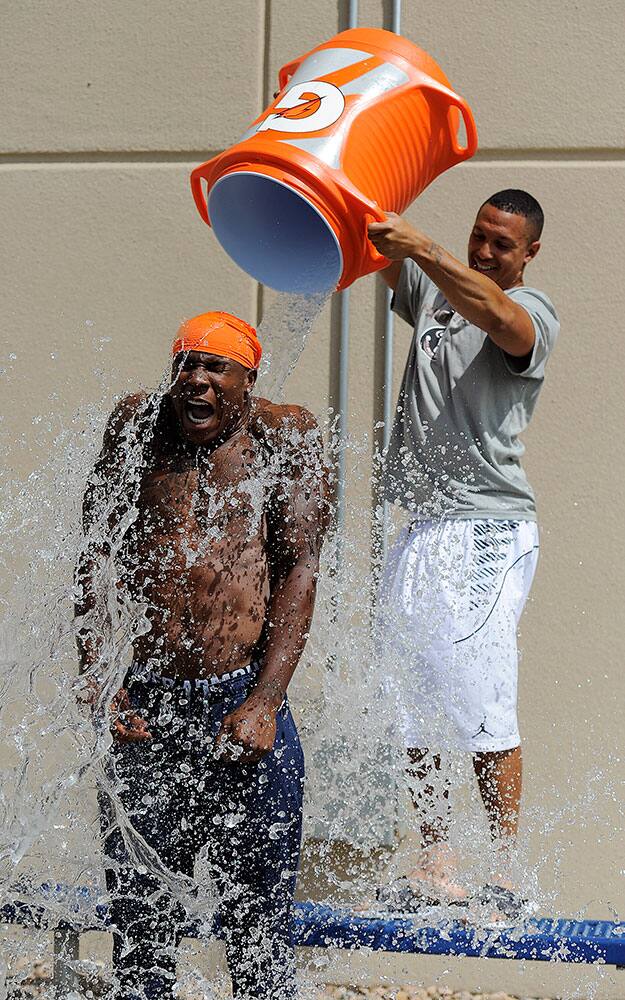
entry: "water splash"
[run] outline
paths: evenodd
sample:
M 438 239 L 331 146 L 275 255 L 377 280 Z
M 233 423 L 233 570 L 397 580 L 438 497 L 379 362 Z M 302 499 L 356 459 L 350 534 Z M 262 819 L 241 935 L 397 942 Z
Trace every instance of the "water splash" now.
M 167 371 L 156 390 L 147 394 L 126 432 L 124 461 L 114 484 L 92 481 L 102 513 L 84 537 L 81 530 L 81 503 L 85 482 L 94 463 L 107 417 L 116 401 L 105 380 L 98 404 L 87 401 L 63 424 L 55 408 L 32 415 L 25 400 L 23 412 L 37 429 L 36 451 L 23 474 L 18 471 L 30 438 L 0 429 L 6 460 L 1 474 L 0 537 L 0 719 L 4 778 L 1 790 L 0 883 L 4 902 L 16 896 L 44 907 L 52 920 L 70 917 L 80 927 L 93 925 L 97 901 L 104 899 L 102 842 L 95 788 L 105 788 L 116 807 L 115 818 L 135 864 L 157 875 L 191 916 L 210 920 L 216 898 L 200 861 L 193 880 L 168 870 L 127 820 L 106 763 L 111 741 L 107 720 L 110 704 L 131 662 L 133 644 L 149 627 L 145 604 L 121 599 L 115 588 L 115 560 L 137 515 L 137 493 L 158 408 L 170 379 Z M 401 655 L 379 655 L 371 606 L 380 570 L 370 551 L 379 510 L 371 512 L 355 484 L 348 494 L 346 535 L 340 541 L 331 534 L 324 548 L 314 627 L 291 690 L 308 761 L 306 844 L 300 891 L 334 904 L 371 902 L 376 884 L 401 869 L 402 856 L 390 852 L 402 840 L 414 843 L 418 826 L 409 805 L 402 745 L 393 704 L 384 694 L 385 675 L 405 669 Z M 622 801 L 619 763 L 598 750 L 596 759 L 585 760 L 586 790 L 578 797 L 555 786 L 548 795 L 549 805 L 528 810 L 517 864 L 525 891 L 542 906 L 557 911 L 561 874 L 571 862 L 566 828 L 604 823 L 613 801 Z M 258 392 L 279 400 L 288 375 L 299 358 L 323 298 L 302 302 L 277 300 L 261 325 L 266 354 Z M 466 761 L 449 767 L 449 791 L 457 804 L 452 839 L 464 862 L 470 884 L 483 883 L 491 861 L 486 830 Z M 74 603 L 81 595 L 74 568 L 80 552 L 99 553 L 99 610 L 74 620 Z M 101 636 L 101 653 L 86 675 L 78 676 L 75 643 L 77 625 Z M 364 436 L 349 440 L 355 478 L 368 482 L 371 442 Z M 260 516 L 264 483 L 251 475 L 245 486 L 248 504 Z M 187 984 L 208 996 L 219 995 L 219 980 L 206 980 L 191 968 Z M 208 531 L 201 547 L 184 548 L 188 568 L 201 558 L 215 536 Z M 229 497 L 216 493 L 204 499 L 216 521 Z M 92 710 L 80 703 L 90 677 L 97 682 L 98 695 Z M 339 447 L 330 417 L 323 426 L 332 453 Z M 42 895 L 40 886 L 59 882 L 70 889 Z M 324 969 L 308 968 L 308 986 L 323 978 Z M 285 834 L 284 819 L 271 826 L 271 839 Z M 21 942 L 7 946 L 7 956 L 24 950 Z M 87 887 L 93 893 L 78 900 L 76 886 Z M 593 907 L 591 902 L 580 901 L 580 914 Z M 238 825 L 235 809 L 227 822 Z M 620 805 L 613 814 L 623 819 Z
M 258 331 L 263 348 L 263 355 L 259 372 L 259 392 L 271 400 L 278 402 L 282 400 L 284 387 L 288 377 L 295 367 L 303 351 L 315 321 L 329 297 L 329 292 L 305 296 L 292 294 L 286 295 L 275 295 L 264 315 Z

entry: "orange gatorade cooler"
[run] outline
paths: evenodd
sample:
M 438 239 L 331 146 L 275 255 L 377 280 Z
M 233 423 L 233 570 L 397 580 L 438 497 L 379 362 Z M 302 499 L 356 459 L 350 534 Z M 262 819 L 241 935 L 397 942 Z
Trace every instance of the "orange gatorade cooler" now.
M 235 262 L 259 282 L 282 291 L 309 293 L 347 287 L 360 276 L 381 269 L 388 263 L 367 240 L 367 223 L 384 220 L 384 211 L 401 212 L 443 171 L 475 154 L 478 136 L 470 107 L 453 90 L 437 63 L 425 52 L 401 36 L 380 29 L 355 29 L 342 32 L 280 70 L 280 92 L 272 105 L 262 113 L 234 146 L 192 171 L 191 184 L 195 202 L 204 221 L 211 225 L 219 242 Z M 457 139 L 461 116 L 465 125 L 466 145 Z

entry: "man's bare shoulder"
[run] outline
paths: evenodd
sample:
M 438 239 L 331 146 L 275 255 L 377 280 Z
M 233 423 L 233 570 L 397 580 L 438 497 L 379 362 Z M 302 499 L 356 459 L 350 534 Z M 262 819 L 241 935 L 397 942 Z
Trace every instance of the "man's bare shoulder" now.
M 261 443 L 266 454 L 270 454 L 275 468 L 281 470 L 283 481 L 285 477 L 293 482 L 317 483 L 320 477 L 326 482 L 329 475 L 321 429 L 314 415 L 307 408 L 293 404 L 276 404 L 262 398 L 254 398 L 249 428 L 251 432 Z
M 278 500 L 268 506 L 269 525 L 276 551 L 298 552 L 309 551 L 311 546 L 318 553 L 331 519 L 331 475 L 324 451 L 323 437 L 317 420 L 307 408 L 293 404 L 275 404 L 267 399 L 255 397 L 250 424 L 251 431 L 264 441 L 266 450 L 272 455 L 279 473 Z
M 318 430 L 318 424 L 313 414 L 307 408 L 294 404 L 277 404 L 261 397 L 254 397 L 251 418 L 251 428 L 260 432 L 267 431 L 294 430 L 302 433 Z
M 83 522 L 86 531 L 96 511 L 105 509 L 108 501 L 108 488 L 111 482 L 115 481 L 124 465 L 125 444 L 129 428 L 147 399 L 147 394 L 139 392 L 125 397 L 118 401 L 108 419 L 104 432 L 101 450 L 87 481 L 84 498 L 83 513 Z
M 127 395 L 117 402 L 108 420 L 105 433 L 105 441 L 110 441 L 111 443 L 120 436 L 137 415 L 147 402 L 147 393 L 141 391 L 136 393 Z

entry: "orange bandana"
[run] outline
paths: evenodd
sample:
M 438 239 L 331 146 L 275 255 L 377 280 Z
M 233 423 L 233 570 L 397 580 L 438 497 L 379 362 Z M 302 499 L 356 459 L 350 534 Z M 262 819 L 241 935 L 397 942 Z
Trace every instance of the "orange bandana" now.
M 179 329 L 172 346 L 172 355 L 185 351 L 198 351 L 226 357 L 236 361 L 248 369 L 257 369 L 262 355 L 262 349 L 255 329 L 239 318 L 224 312 L 207 312 L 184 322 Z

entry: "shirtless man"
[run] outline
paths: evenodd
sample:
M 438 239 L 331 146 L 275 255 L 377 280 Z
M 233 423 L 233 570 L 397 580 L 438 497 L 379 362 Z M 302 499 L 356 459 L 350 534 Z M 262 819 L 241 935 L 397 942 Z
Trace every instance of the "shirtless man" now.
M 207 313 L 183 324 L 173 345 L 172 384 L 162 397 L 133 396 L 122 401 L 109 422 L 101 454 L 86 491 L 84 511 L 86 543 L 78 568 L 79 648 L 86 682 L 102 691 L 111 660 L 103 638 L 119 608 L 139 610 L 133 643 L 133 662 L 112 702 L 111 786 L 122 806 L 123 820 L 149 844 L 156 862 L 147 873 L 131 858 L 110 793 L 101 795 L 108 884 L 115 935 L 114 956 L 119 1000 L 173 997 L 176 933 L 186 917 L 158 874 L 159 864 L 175 875 L 191 876 L 201 850 L 217 894 L 234 994 L 240 1000 L 288 1000 L 295 995 L 294 960 L 289 928 L 301 836 L 303 756 L 286 696 L 287 686 L 303 650 L 312 618 L 320 551 L 329 516 L 321 439 L 313 417 L 303 409 L 251 398 L 261 351 L 254 329 L 227 313 Z M 114 612 L 102 597 L 103 566 L 113 568 Z

